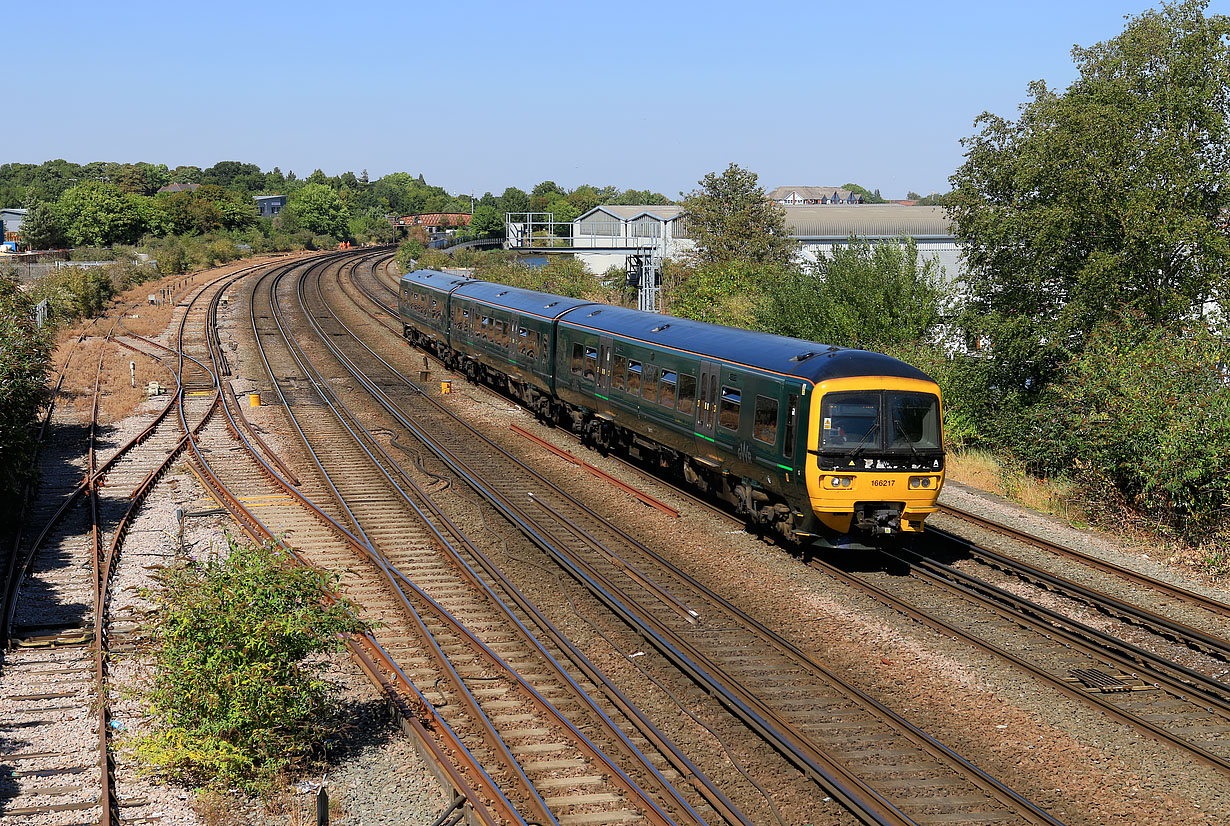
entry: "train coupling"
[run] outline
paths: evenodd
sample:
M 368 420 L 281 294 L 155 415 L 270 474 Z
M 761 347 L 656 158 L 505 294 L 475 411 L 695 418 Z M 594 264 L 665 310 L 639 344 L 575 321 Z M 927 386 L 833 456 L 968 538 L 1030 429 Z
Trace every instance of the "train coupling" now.
M 895 535 L 901 531 L 901 522 L 902 506 L 896 503 L 856 503 L 854 513 L 854 524 L 861 530 L 874 535 Z

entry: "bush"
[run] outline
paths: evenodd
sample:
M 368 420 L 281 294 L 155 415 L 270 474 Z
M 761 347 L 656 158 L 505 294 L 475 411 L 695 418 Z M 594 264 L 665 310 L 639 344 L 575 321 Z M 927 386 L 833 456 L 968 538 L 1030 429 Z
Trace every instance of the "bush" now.
M 266 792 L 276 776 L 300 763 L 335 735 L 339 723 L 328 700 L 327 685 L 319 676 L 323 664 L 307 664 L 308 656 L 342 649 L 342 635 L 366 631 L 346 602 L 326 603 L 326 591 L 332 581 L 317 571 L 295 565 L 277 546 L 249 546 L 231 540 L 226 558 L 186 562 L 163 572 L 155 623 L 157 671 L 147 698 L 157 731 L 137 741 L 136 752 L 152 769 L 180 779 L 216 786 L 238 786 L 249 792 Z
M 68 266 L 52 272 L 34 282 L 30 294 L 35 303 L 44 299 L 48 301 L 50 318 L 56 321 L 72 321 L 97 315 L 117 291 L 108 267 L 80 267 Z
M 1017 434 L 1016 449 L 1030 457 L 1037 468 L 1046 471 L 1070 468 L 1091 491 L 1117 492 L 1126 503 L 1192 540 L 1202 540 L 1226 521 L 1230 495 L 1230 344 L 1203 323 L 1153 327 L 1138 317 L 1109 320 L 1093 330 L 1082 353 L 1067 364 L 1040 404 L 1030 411 L 1035 430 L 1047 438 L 1038 444 L 1027 434 Z M 1048 418 L 1052 423 L 1043 432 L 1038 423 Z
M 447 254 L 435 249 L 426 249 L 417 257 L 418 267 L 422 269 L 441 270 L 452 266 L 452 260 Z
M 32 314 L 33 302 L 19 289 L 17 279 L 7 271 L 0 274 L 0 525 L 12 525 L 21 504 L 19 493 L 30 478 L 30 464 L 35 446 L 34 425 L 40 409 L 47 399 L 46 376 L 49 363 L 50 351 L 46 336 L 35 327 Z

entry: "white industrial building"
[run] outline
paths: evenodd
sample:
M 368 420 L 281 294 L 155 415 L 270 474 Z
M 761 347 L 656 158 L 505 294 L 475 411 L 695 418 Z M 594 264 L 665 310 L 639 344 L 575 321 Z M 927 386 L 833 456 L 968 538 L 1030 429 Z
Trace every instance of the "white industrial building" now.
M 792 236 L 799 241 L 801 257 L 806 261 L 813 262 L 821 255 L 829 255 L 834 248 L 847 246 L 851 235 L 872 243 L 879 241 L 898 241 L 904 238 L 915 240 L 921 259 L 938 259 L 950 282 L 960 280 L 962 275 L 959 243 L 953 234 L 952 223 L 941 206 L 854 205 L 800 206 L 786 210 L 786 224 Z
M 593 208 L 569 224 L 557 225 L 549 214 L 519 214 L 507 216 L 508 248 L 534 252 L 569 254 L 584 262 L 590 271 L 599 275 L 612 267 L 627 268 L 633 256 L 658 264 L 664 258 L 681 259 L 696 246 L 688 232 L 686 214 L 681 206 L 625 205 L 604 205 Z M 914 239 L 922 259 L 936 258 L 950 281 L 961 280 L 960 247 L 943 208 L 896 205 L 830 204 L 818 206 L 793 206 L 785 210 L 785 223 L 792 237 L 798 241 L 801 259 L 811 263 L 836 248 L 847 245 L 851 236 L 870 242 Z

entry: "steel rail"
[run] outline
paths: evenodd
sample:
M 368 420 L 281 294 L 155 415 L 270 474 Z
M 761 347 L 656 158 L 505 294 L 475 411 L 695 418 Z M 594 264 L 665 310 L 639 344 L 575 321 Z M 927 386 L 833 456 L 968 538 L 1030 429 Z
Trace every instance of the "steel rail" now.
M 1059 822 L 1017 793 L 968 762 L 939 742 L 826 669 L 802 652 L 761 625 L 647 548 L 616 526 L 606 526 L 681 577 L 748 623 L 752 624 L 781 650 L 788 651 L 810 667 L 818 669 L 850 696 L 857 696 L 894 720 L 894 727 L 905 727 L 912 739 L 972 778 L 991 795 L 1014 807 L 1036 822 L 1055 824 Z M 435 451 L 444 451 L 454 458 L 439 456 L 464 479 L 481 491 L 488 489 L 475 472 L 468 473 L 460 468 L 465 462 L 420 429 L 415 433 Z M 355 337 L 356 341 L 408 386 L 416 390 L 424 401 L 456 420 L 453 414 L 406 379 L 365 343 Z M 602 519 L 598 515 L 566 493 L 560 491 L 571 503 L 587 512 L 595 519 Z M 371 393 L 386 397 L 386 406 L 395 405 L 373 382 Z M 500 446 L 492 445 L 511 461 L 526 466 Z M 525 467 L 528 472 L 550 487 L 556 487 L 531 468 Z M 477 438 L 484 438 L 470 427 L 458 419 L 460 425 L 474 433 Z M 527 529 L 526 533 L 537 542 L 535 529 Z M 414 430 L 415 426 L 403 418 L 404 425 Z M 514 503 L 510 503 L 511 509 L 522 510 Z M 500 495 L 490 488 L 492 496 Z M 582 574 L 579 581 L 585 581 Z
M 425 491 L 411 478 L 366 429 L 360 419 L 330 390 L 337 403 L 327 402 L 337 410 L 344 410 L 374 449 L 383 456 L 388 465 L 397 469 L 399 474 L 414 490 L 435 518 L 443 522 L 452 537 L 466 546 L 468 551 L 478 556 L 482 556 L 468 539 L 440 510 Z M 433 533 L 439 545 L 473 585 L 486 593 L 494 605 L 502 605 L 502 601 L 463 558 L 449 539 L 441 533 L 418 505 L 382 467 L 381 472 L 406 503 L 414 510 Z M 568 728 L 579 741 L 585 743 L 593 758 L 603 763 L 607 770 L 620 777 L 651 811 L 656 811 L 657 807 L 622 770 L 597 748 L 547 701 L 543 698 L 539 704 L 562 725 Z M 606 715 L 590 701 L 589 706 L 610 734 L 675 796 L 676 803 L 700 821 L 699 815 L 675 793 L 673 788 Z M 580 697 L 587 698 L 587 694 L 549 653 L 542 648 L 533 635 L 515 615 L 507 613 L 528 643 L 534 646 L 561 680 L 569 684 Z M 299 281 L 298 290 L 307 320 L 318 337 L 340 362 L 347 364 L 345 355 L 330 343 L 328 334 L 319 325 L 313 313 L 307 309 L 304 293 L 305 274 Z M 495 653 L 488 650 L 489 655 L 516 680 L 537 696 L 537 691 L 525 681 Z M 493 569 L 487 572 L 493 575 L 509 589 L 516 591 L 503 575 Z M 379 468 L 380 463 L 363 442 L 359 441 L 360 447 Z M 413 583 L 407 581 L 424 599 L 435 603 Z M 318 278 L 316 284 L 318 297 L 324 306 L 324 299 Z M 317 386 L 329 386 L 322 377 Z M 301 368 L 315 370 L 300 361 Z M 389 568 L 401 576 L 394 565 Z M 741 815 L 734 819 L 742 823 Z M 478 645 L 486 646 L 476 639 Z M 353 437 L 355 432 L 348 427 Z
M 33 480 L 42 445 L 70 364 L 79 344 L 85 340 L 89 328 L 96 326 L 101 316 L 96 316 L 72 343 L 60 369 L 54 388 L 50 390 L 48 403 L 35 438 L 35 444 L 27 469 L 32 478 L 23 488 L 21 509 L 18 514 L 4 580 L 4 615 L 0 627 L 0 645 L 7 646 L 10 641 L 11 624 L 13 620 L 19 585 L 26 575 L 23 571 L 25 563 L 19 564 L 21 542 L 24 536 L 24 525 L 38 485 Z
M 1090 654 L 1106 658 L 1127 671 L 1135 669 L 1153 680 L 1158 687 L 1164 685 L 1176 696 L 1191 694 L 1218 710 L 1230 723 L 1230 686 L 1181 664 L 1173 662 L 1133 644 L 1073 619 L 1060 612 L 999 588 L 972 575 L 954 569 L 917 552 L 903 549 L 899 554 L 888 554 L 903 565 L 926 574 L 929 580 L 942 581 L 945 586 L 955 583 L 961 586 L 963 594 L 984 603 L 993 603 L 1009 612 L 1000 614 L 1015 620 L 1023 618 L 1037 620 L 1030 625 L 1049 635 L 1058 635 Z

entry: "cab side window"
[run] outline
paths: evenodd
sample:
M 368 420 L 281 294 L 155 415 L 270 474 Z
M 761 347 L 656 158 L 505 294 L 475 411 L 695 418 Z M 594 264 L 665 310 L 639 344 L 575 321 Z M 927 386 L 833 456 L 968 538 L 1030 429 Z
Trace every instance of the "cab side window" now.
M 583 367 L 584 347 L 582 343 L 578 342 L 574 342 L 572 348 L 572 356 L 570 369 L 573 374 L 581 375 Z
M 627 367 L 627 360 L 625 356 L 615 354 L 613 364 L 613 377 L 612 382 L 615 389 L 623 390 L 625 386 Z

